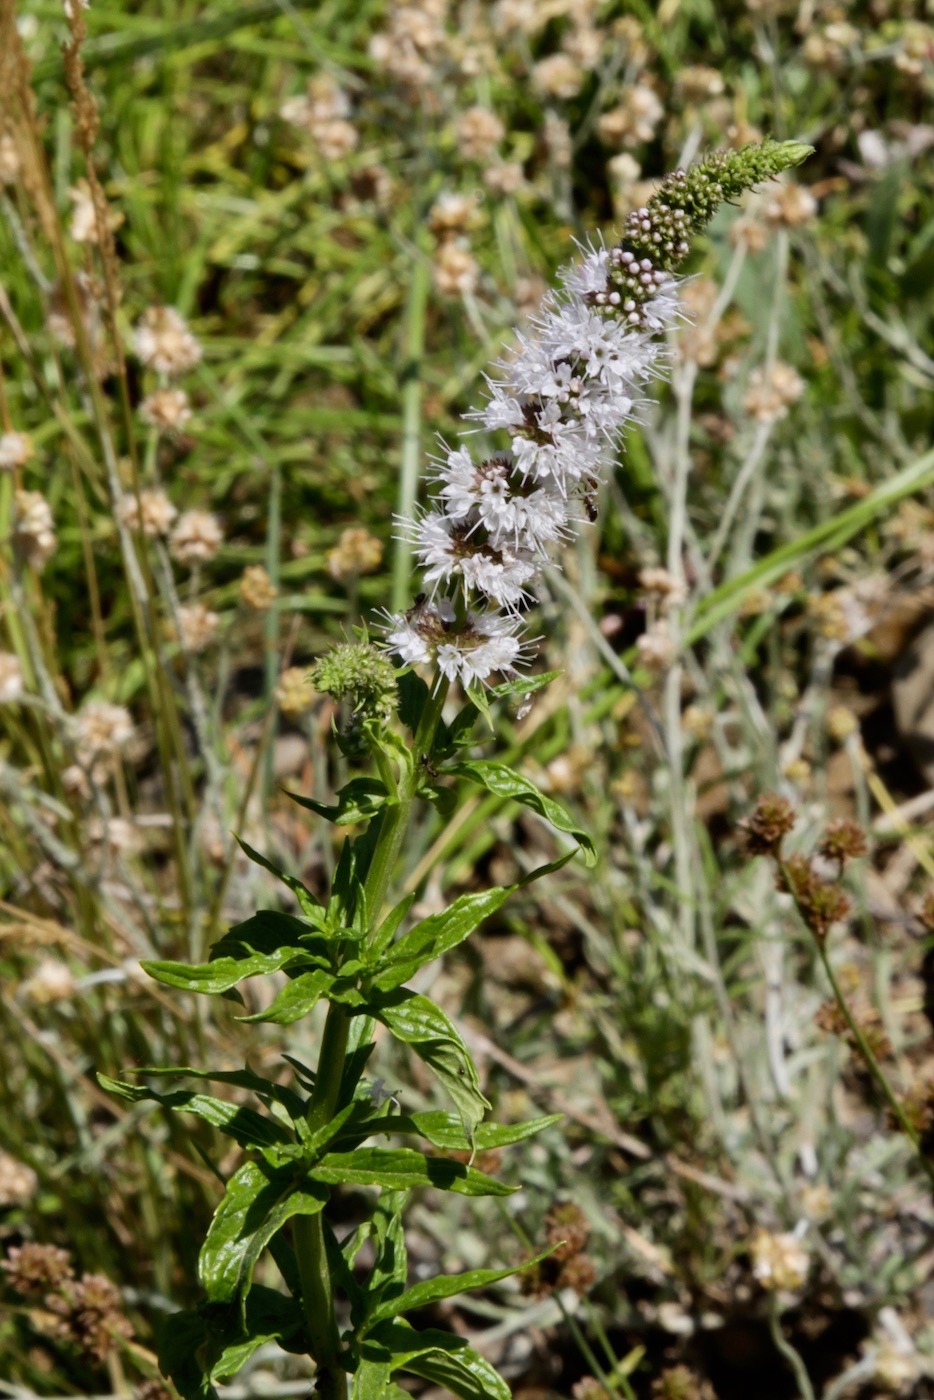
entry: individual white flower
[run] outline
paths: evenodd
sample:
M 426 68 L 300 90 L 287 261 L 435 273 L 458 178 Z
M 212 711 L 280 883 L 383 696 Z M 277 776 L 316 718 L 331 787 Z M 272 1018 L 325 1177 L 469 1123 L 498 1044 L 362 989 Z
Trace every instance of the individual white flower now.
M 468 612 L 463 627 L 454 631 L 455 609 L 446 598 L 437 604 L 422 603 L 403 616 L 390 617 L 386 646 L 407 665 L 432 664 L 449 680 L 458 680 L 465 686 L 486 682 L 493 673 L 513 674 L 523 659 L 524 646 L 517 634 L 520 624 L 518 619 L 500 614 Z
M 455 521 L 464 522 L 473 517 L 480 523 L 497 546 L 507 542 L 516 550 L 540 552 L 570 536 L 567 500 L 550 485 L 517 490 L 517 477 L 510 454 L 501 454 L 477 464 L 464 448 L 451 452 L 437 473 L 437 480 L 442 483 L 439 493 L 446 515 Z
M 530 597 L 529 586 L 538 575 L 538 564 L 528 552 L 495 545 L 481 539 L 482 528 L 478 519 L 453 520 L 439 511 L 431 511 L 408 528 L 414 542 L 416 555 L 424 571 L 424 582 L 432 590 L 456 577 L 462 577 L 468 588 L 478 589 L 502 607 L 515 609 Z

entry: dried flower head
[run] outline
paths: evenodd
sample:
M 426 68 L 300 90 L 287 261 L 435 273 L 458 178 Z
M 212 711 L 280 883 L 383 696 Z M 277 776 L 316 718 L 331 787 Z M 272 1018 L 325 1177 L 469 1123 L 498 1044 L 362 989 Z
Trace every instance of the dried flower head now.
M 148 538 L 166 537 L 179 513 L 163 489 L 145 488 L 138 493 L 127 493 L 117 504 L 115 514 L 121 525 L 132 531 L 139 531 Z
M 849 860 L 861 858 L 867 854 L 868 848 L 866 834 L 856 821 L 846 818 L 840 818 L 829 823 L 822 836 L 818 848 L 822 855 L 839 863 L 841 867 Z
M 178 433 L 185 427 L 192 417 L 189 396 L 183 389 L 172 387 L 164 387 L 147 396 L 140 404 L 139 409 L 140 418 L 146 425 L 170 434 Z
M 683 1364 L 663 1370 L 661 1375 L 653 1379 L 651 1393 L 652 1400 L 717 1400 L 714 1392 L 708 1381 Z
M 175 307 L 155 306 L 146 309 L 136 329 L 134 338 L 136 354 L 144 366 L 171 377 L 183 374 L 192 369 L 202 359 L 202 348 Z
M 670 573 L 666 568 L 658 566 L 646 566 L 640 570 L 638 578 L 640 587 L 647 593 L 656 595 L 670 605 L 677 605 L 683 602 L 686 595 L 684 582 Z
M 817 201 L 812 193 L 804 187 L 794 182 L 780 182 L 765 200 L 764 215 L 766 221 L 774 226 L 794 228 L 813 220 L 817 213 Z
M 610 1394 L 596 1378 L 588 1376 L 574 1383 L 571 1388 L 572 1400 L 611 1400 Z
M 0 704 L 9 704 L 14 703 L 20 699 L 24 692 L 25 686 L 21 663 L 15 653 L 0 652 Z
M 241 578 L 239 588 L 240 597 L 245 606 L 253 611 L 261 612 L 269 609 L 278 595 L 279 590 L 272 582 L 266 569 L 262 565 L 246 566 Z
M 754 812 L 739 824 L 744 834 L 746 851 L 751 855 L 773 855 L 779 852 L 784 838 L 794 827 L 796 819 L 793 809 L 787 799 L 771 792 L 759 796 Z
M 792 367 L 777 361 L 767 372 L 757 368 L 751 372 L 743 402 L 743 408 L 760 422 L 769 423 L 777 421 L 787 416 L 789 406 L 800 398 L 804 390 L 804 382 Z
M 38 1179 L 33 1169 L 0 1148 L 0 1207 L 11 1207 L 24 1205 L 31 1201 L 38 1187 Z
M 289 667 L 281 673 L 275 692 L 276 703 L 281 711 L 287 718 L 296 719 L 309 712 L 313 707 L 315 699 L 315 691 L 311 681 L 311 676 L 308 668 L 303 666 Z
M 810 1255 L 794 1233 L 774 1233 L 760 1228 L 752 1238 L 750 1248 L 754 1277 L 766 1291 L 796 1291 L 805 1285 L 810 1267 Z
M 601 139 L 608 145 L 615 147 L 630 147 L 648 143 L 654 139 L 655 132 L 664 115 L 664 107 L 653 89 L 642 83 L 628 89 L 621 104 L 600 116 L 598 124 L 598 129 Z
M 80 1280 L 66 1283 L 60 1294 L 46 1299 L 48 1309 L 57 1319 L 56 1334 L 61 1340 L 73 1346 L 95 1364 L 102 1365 L 118 1347 L 121 1340 L 132 1336 L 132 1327 L 124 1314 L 121 1295 L 115 1285 L 102 1274 L 85 1274 Z
M 512 196 L 518 194 L 526 188 L 527 183 L 523 167 L 520 162 L 497 162 L 488 166 L 483 172 L 483 183 L 492 193 L 504 196 Z
M 590 1231 L 589 1224 L 578 1206 L 568 1203 L 555 1203 L 548 1211 L 545 1222 L 548 1243 L 556 1246 L 551 1254 L 523 1277 L 523 1287 L 537 1296 L 544 1296 L 570 1287 L 581 1296 L 589 1290 L 595 1280 L 596 1274 L 593 1265 L 584 1252 Z
M 55 551 L 57 544 L 51 510 L 45 498 L 40 492 L 17 490 L 15 494 L 15 516 L 13 539 L 27 563 L 37 570 L 41 570 Z
M 215 642 L 221 621 L 219 614 L 211 610 L 203 603 L 197 602 L 192 604 L 182 606 L 178 608 L 176 638 L 180 643 L 184 651 L 193 654 L 200 654 Z
M 69 1252 L 53 1245 L 29 1241 L 19 1246 L 12 1246 L 0 1266 L 5 1271 L 10 1286 L 22 1296 L 27 1297 L 61 1289 L 64 1284 L 75 1277 Z
M 321 156 L 328 161 L 340 160 L 355 149 L 359 142 L 359 134 L 349 118 L 351 111 L 350 100 L 329 74 L 318 74 L 309 80 L 305 95 L 288 99 L 280 111 L 284 120 L 307 131 Z
M 337 582 L 347 582 L 361 575 L 373 572 L 381 565 L 383 554 L 383 546 L 381 541 L 363 527 L 350 527 L 342 532 L 339 542 L 327 555 L 328 572 Z
M 667 619 L 661 618 L 636 640 L 636 649 L 640 663 L 653 673 L 659 673 L 668 669 L 675 657 L 675 644 Z
M 223 532 L 219 521 L 213 513 L 201 510 L 193 510 L 182 513 L 171 532 L 168 551 L 177 562 L 188 566 L 209 562 L 214 559 L 223 542 Z
M 446 240 L 435 253 L 432 266 L 433 281 L 440 295 L 450 297 L 460 297 L 471 295 L 478 285 L 480 272 L 479 266 L 469 249 L 456 242 Z
M 702 65 L 695 65 L 682 68 L 676 77 L 676 88 L 681 99 L 687 103 L 694 104 L 701 103 L 721 95 L 724 91 L 723 77 L 717 69 Z
M 448 191 L 441 193 L 431 206 L 428 216 L 428 225 L 431 231 L 439 241 L 445 241 L 464 235 L 477 224 L 479 216 L 478 204 L 474 196 Z
M 20 992 L 23 997 L 37 1004 L 44 1005 L 57 1001 L 70 999 L 75 993 L 75 978 L 69 966 L 59 958 L 44 957 L 37 964 L 29 976 L 21 983 Z
M 804 922 L 819 941 L 825 941 L 831 925 L 845 919 L 850 911 L 850 902 L 838 886 L 821 880 L 815 873 L 806 857 L 796 854 L 782 862 L 775 886 L 782 892 L 791 894 Z
M 537 62 L 532 69 L 532 82 L 537 91 L 547 97 L 569 100 L 575 97 L 579 91 L 584 79 L 584 72 L 580 65 L 569 55 L 563 52 L 557 52 Z
M 456 122 L 456 137 L 459 150 L 465 160 L 485 163 L 494 155 L 505 134 L 505 127 L 495 113 L 482 106 L 474 106 L 461 113 Z
M 34 454 L 34 450 L 31 439 L 28 434 L 15 431 L 10 431 L 0 434 L 0 470 L 12 470 L 21 468 L 29 462 Z
M 124 751 L 134 738 L 135 730 L 131 715 L 125 707 L 107 702 L 91 700 L 85 703 L 72 721 L 77 760 L 84 769 L 92 767 L 98 760 L 112 757 Z

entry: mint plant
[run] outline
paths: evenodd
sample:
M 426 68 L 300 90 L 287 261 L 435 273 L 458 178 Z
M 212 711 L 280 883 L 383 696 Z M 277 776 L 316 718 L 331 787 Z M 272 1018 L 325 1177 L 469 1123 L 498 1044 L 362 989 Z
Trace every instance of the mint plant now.
M 168 1074 L 231 1085 L 255 1095 L 256 1109 L 191 1089 L 163 1090 L 99 1077 L 104 1087 L 130 1101 L 150 1099 L 207 1120 L 245 1149 L 245 1160 L 229 1178 L 200 1253 L 201 1306 L 175 1315 L 167 1328 L 160 1364 L 186 1400 L 204 1400 L 266 1342 L 314 1358 L 319 1395 L 333 1400 L 404 1396 L 393 1377 L 405 1371 L 471 1400 L 509 1397 L 507 1383 L 463 1339 L 439 1330 L 416 1330 L 404 1317 L 410 1310 L 503 1279 L 511 1269 L 482 1269 L 408 1286 L 403 1214 L 407 1193 L 422 1186 L 469 1195 L 505 1196 L 512 1188 L 471 1165 L 477 1150 L 516 1144 L 557 1120 L 552 1116 L 513 1125 L 490 1125 L 476 1067 L 458 1030 L 440 1007 L 408 986 L 421 967 L 467 939 L 520 885 L 461 895 L 439 913 L 409 924 L 414 897 L 394 898 L 394 881 L 413 806 L 426 800 L 448 815 L 464 783 L 525 805 L 570 840 L 569 849 L 519 882 L 523 886 L 561 867 L 579 851 L 592 866 L 595 846 L 564 808 L 503 762 L 472 755 L 477 721 L 497 701 L 528 697 L 553 676 L 519 674 L 531 651 L 522 631 L 541 565 L 591 511 L 596 487 L 661 357 L 659 334 L 679 318 L 678 274 L 691 242 L 723 202 L 804 159 L 809 147 L 771 142 L 718 154 L 667 178 L 649 203 L 629 216 L 618 246 L 590 248 L 563 276 L 561 292 L 547 299 L 514 358 L 499 365 L 482 406 L 466 415 L 472 424 L 509 442 L 478 463 L 462 444 L 436 465 L 437 493 L 430 510 L 401 526 L 423 569 L 426 592 L 406 614 L 390 616 L 382 646 L 362 640 L 338 646 L 314 668 L 315 685 L 342 703 L 349 719 L 336 737 L 347 757 L 370 768 L 344 785 L 333 804 L 296 797 L 316 818 L 361 830 L 346 841 L 325 902 L 250 847 L 243 848 L 293 892 L 300 913 L 263 910 L 223 935 L 206 963 L 147 962 L 146 972 L 170 988 L 244 1001 L 237 987 L 248 979 L 282 972 L 287 980 L 266 1008 L 242 1019 L 290 1026 L 324 1000 L 329 1007 L 314 1071 L 284 1053 L 294 1079 L 289 1087 L 250 1071 L 218 1072 L 198 1067 L 138 1070 L 152 1080 Z M 429 1067 L 452 1105 L 448 1110 L 404 1113 L 365 1080 L 377 1022 Z M 331 1194 L 346 1185 L 378 1188 L 371 1217 L 340 1242 L 331 1224 Z M 285 1284 L 282 1291 L 253 1283 L 257 1261 L 269 1249 Z M 460 708 L 446 706 L 456 682 L 466 695 Z M 366 1242 L 373 1258 L 367 1272 L 355 1267 Z

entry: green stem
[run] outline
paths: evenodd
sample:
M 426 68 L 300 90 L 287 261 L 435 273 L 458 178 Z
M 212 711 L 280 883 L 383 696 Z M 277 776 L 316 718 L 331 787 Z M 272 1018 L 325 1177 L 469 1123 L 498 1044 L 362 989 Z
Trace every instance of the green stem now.
M 801 1400 L 815 1400 L 814 1391 L 802 1358 L 799 1353 L 786 1338 L 781 1327 L 781 1309 L 778 1294 L 773 1292 L 770 1300 L 769 1319 L 770 1332 L 775 1346 L 787 1362 L 795 1377 L 799 1390 Z
M 323 1220 L 319 1214 L 311 1217 L 298 1217 L 295 1222 L 294 1235 L 306 1331 L 312 1356 L 317 1364 L 317 1392 L 328 1400 L 347 1400 L 347 1374 L 340 1363 L 340 1335 L 335 1311 L 333 1282 L 327 1257 Z M 332 1002 L 329 1007 L 319 1058 L 314 1090 L 308 1112 L 309 1125 L 313 1130 L 326 1124 L 333 1115 L 338 1101 L 346 1056 L 350 1020 L 344 1008 Z
M 901 1129 L 915 1150 L 928 1177 L 934 1182 L 934 1165 L 926 1155 L 915 1130 L 907 1118 L 903 1109 L 858 1023 L 854 1017 L 841 989 L 829 959 L 825 943 L 815 939 L 820 958 L 835 998 L 862 1057 Z
M 335 1309 L 333 1281 L 327 1257 L 324 1221 L 320 1215 L 295 1219 L 294 1234 L 306 1330 L 310 1352 L 317 1365 L 317 1393 L 327 1400 L 347 1400 L 347 1374 L 340 1362 L 341 1344 Z M 424 758 L 430 753 L 448 687 L 440 678 L 425 706 L 413 744 L 412 762 L 399 788 L 399 799 L 384 809 L 380 831 L 364 884 L 371 932 L 377 927 L 411 814 Z M 344 1007 L 332 1002 L 328 1009 L 312 1096 L 308 1108 L 308 1122 L 312 1132 L 330 1122 L 338 1106 L 346 1059 L 351 1018 Z

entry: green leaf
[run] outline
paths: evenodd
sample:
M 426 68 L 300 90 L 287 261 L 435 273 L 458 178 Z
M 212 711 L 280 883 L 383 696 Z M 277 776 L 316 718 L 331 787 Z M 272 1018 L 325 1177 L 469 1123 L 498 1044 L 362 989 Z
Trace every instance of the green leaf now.
M 362 1358 L 375 1362 L 389 1361 L 391 1374 L 403 1370 L 433 1380 L 464 1400 L 511 1400 L 511 1391 L 491 1365 L 460 1338 L 437 1329 L 417 1330 L 399 1319 L 391 1322 L 383 1322 L 366 1337 L 361 1348 Z
M 410 1394 L 390 1380 L 391 1364 L 385 1361 L 377 1362 L 364 1360 L 360 1362 L 353 1379 L 351 1394 L 353 1400 L 411 1400 Z
M 415 899 L 415 892 L 408 895 L 389 912 L 376 931 L 371 942 L 371 951 L 374 956 L 379 955 L 392 941 L 399 927 L 409 912 Z
M 224 1336 L 230 1334 L 229 1310 L 201 1304 L 197 1309 L 177 1311 L 168 1317 L 160 1330 L 158 1355 L 161 1372 L 171 1380 L 184 1400 L 217 1400 L 217 1394 L 208 1377 L 212 1361 L 224 1344 Z
M 294 893 L 302 911 L 312 922 L 315 926 L 323 930 L 324 910 L 322 905 L 300 880 L 287 874 L 238 836 L 234 836 L 240 847 L 251 860 L 271 873 Z
M 512 1391 L 505 1381 L 488 1361 L 472 1348 L 466 1345 L 452 1350 L 439 1345 L 422 1352 L 405 1366 L 405 1370 L 421 1377 L 465 1400 L 511 1400 Z
M 349 1153 L 329 1153 L 310 1168 L 310 1175 L 316 1180 L 331 1185 L 375 1185 L 394 1190 L 431 1186 L 469 1196 L 505 1196 L 513 1193 L 516 1188 L 510 1187 L 463 1163 L 440 1157 L 430 1157 L 409 1148 L 385 1149 L 361 1148 Z
M 399 714 L 401 721 L 413 734 L 417 731 L 423 710 L 430 696 L 430 690 L 425 681 L 414 672 L 409 670 L 398 677 L 398 687 L 400 699 Z
M 275 1341 L 285 1350 L 301 1354 L 308 1350 L 298 1301 L 258 1284 L 250 1294 L 244 1320 L 238 1308 L 205 1302 L 193 1310 L 174 1313 L 166 1321 L 160 1338 L 159 1359 L 162 1373 L 170 1378 L 185 1400 L 217 1400 L 212 1382 L 230 1379 L 260 1346 Z
M 368 1011 L 388 1027 L 395 1038 L 411 1046 L 415 1052 L 436 1074 L 458 1109 L 468 1139 L 472 1144 L 476 1127 L 491 1106 L 480 1090 L 477 1070 L 463 1040 L 445 1013 L 426 997 L 404 990 L 398 990 L 374 997 L 368 1004 Z
M 518 1265 L 503 1269 L 477 1269 L 454 1275 L 440 1275 L 415 1285 L 385 1302 L 380 1302 L 372 1313 L 369 1321 L 373 1325 L 406 1312 L 425 1307 L 431 1303 L 498 1282 L 536 1264 L 554 1251 L 550 1249 Z
M 246 1161 L 227 1182 L 225 1194 L 212 1220 L 199 1257 L 199 1276 L 210 1301 L 227 1303 L 239 1298 L 243 1306 L 251 1284 L 253 1269 L 263 1249 L 286 1221 L 296 1215 L 314 1215 L 321 1211 L 330 1194 L 321 1185 L 306 1178 L 292 1163 L 277 1170 L 260 1161 Z
M 170 986 L 210 995 L 223 994 L 248 977 L 299 966 L 330 966 L 330 951 L 328 945 L 304 920 L 276 911 L 259 911 L 256 915 L 230 929 L 212 948 L 210 961 L 202 965 L 170 961 L 145 961 L 141 964 L 150 976 Z
M 501 907 L 518 886 L 508 886 L 463 895 L 446 909 L 421 921 L 393 945 L 381 961 L 372 977 L 372 986 L 379 991 L 389 991 L 408 981 L 420 967 L 454 947 L 468 937 L 481 922 Z
M 236 1018 L 244 1022 L 271 1022 L 283 1025 L 289 1025 L 305 1016 L 329 991 L 336 979 L 331 972 L 319 968 L 309 972 L 301 973 L 280 990 L 270 1005 L 264 1010 L 250 1015 Z
M 480 1123 L 475 1132 L 473 1146 L 478 1152 L 511 1145 L 524 1140 L 561 1121 L 562 1114 L 551 1114 L 511 1125 Z M 471 1145 L 467 1142 L 461 1122 L 456 1115 L 435 1111 L 414 1113 L 410 1119 L 414 1129 L 435 1146 L 446 1150 L 461 1151 L 469 1150 Z
M 370 1117 L 363 1116 L 350 1122 L 337 1139 L 338 1145 L 342 1147 L 381 1135 L 418 1135 L 444 1151 L 464 1152 L 473 1150 L 478 1152 L 511 1145 L 532 1136 L 561 1121 L 562 1114 L 551 1114 L 513 1125 L 480 1123 L 475 1130 L 473 1144 L 468 1142 L 462 1121 L 458 1115 L 439 1111 L 427 1111 L 408 1115 L 392 1112 Z
M 319 961 L 304 948 L 280 948 L 272 953 L 254 953 L 238 957 L 219 957 L 206 964 L 189 964 L 167 961 L 142 961 L 141 966 L 154 979 L 168 985 L 188 991 L 211 995 L 222 994 L 250 977 L 304 965 L 314 965 Z
M 360 1327 L 374 1304 L 399 1294 L 404 1290 L 408 1275 L 408 1260 L 402 1214 L 406 1196 L 406 1191 L 381 1191 L 372 1219 L 375 1259 L 359 1316 L 355 1318 L 356 1326 Z
M 325 941 L 321 936 L 317 916 L 311 924 L 305 918 L 275 910 L 260 910 L 246 920 L 231 927 L 211 949 L 210 960 L 225 956 L 241 956 L 245 953 L 272 953 L 283 948 L 303 946 L 320 952 L 320 960 L 325 966 L 329 955 Z
M 300 1354 L 307 1352 L 307 1340 L 304 1334 L 303 1320 L 299 1302 L 265 1286 L 255 1285 L 251 1290 L 246 1307 L 246 1318 L 243 1329 L 246 1334 L 242 1339 L 226 1345 L 210 1369 L 210 1381 L 219 1382 L 232 1379 L 259 1347 L 275 1341 L 285 1350 Z
M 384 782 L 374 777 L 357 777 L 337 792 L 337 804 L 329 805 L 287 790 L 285 794 L 298 804 L 335 824 L 348 825 L 370 820 L 386 803 L 388 795 Z
M 265 1102 L 273 1102 L 282 1106 L 293 1123 L 297 1121 L 304 1122 L 307 1109 L 306 1101 L 293 1090 L 263 1077 L 246 1068 L 238 1071 L 216 1071 L 187 1067 L 163 1067 L 143 1066 L 125 1070 L 136 1075 L 195 1077 L 218 1083 L 224 1083 L 252 1090 Z
M 540 814 L 556 829 L 572 836 L 580 847 L 588 867 L 594 867 L 597 859 L 596 850 L 591 837 L 576 824 L 562 805 L 541 793 L 530 780 L 515 772 L 507 765 L 489 760 L 463 760 L 447 767 L 444 772 L 470 779 L 498 797 L 515 800 Z
M 290 1144 L 292 1139 L 288 1131 L 278 1122 L 247 1107 L 237 1105 L 211 1096 L 183 1090 L 162 1094 L 148 1087 L 119 1082 L 97 1072 L 97 1081 L 105 1091 L 130 1102 L 153 1101 L 172 1111 L 189 1112 L 218 1128 L 245 1148 Z
M 546 687 L 563 674 L 562 670 L 558 669 L 525 677 L 502 683 L 489 689 L 489 696 L 496 698 L 510 698 L 514 696 L 526 697 Z

